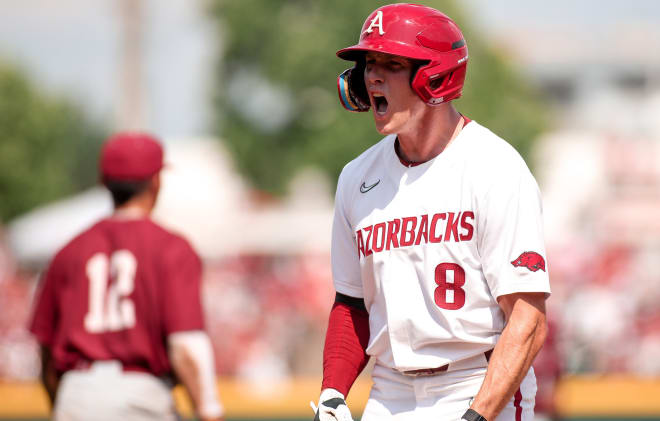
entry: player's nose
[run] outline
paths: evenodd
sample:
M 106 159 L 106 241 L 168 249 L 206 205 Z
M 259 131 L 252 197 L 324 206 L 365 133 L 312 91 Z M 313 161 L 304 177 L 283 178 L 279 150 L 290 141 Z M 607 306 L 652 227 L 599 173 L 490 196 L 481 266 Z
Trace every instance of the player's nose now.
M 383 82 L 384 78 L 383 74 L 382 67 L 377 65 L 369 65 L 365 70 L 365 82 L 368 88 L 371 85 L 376 85 Z

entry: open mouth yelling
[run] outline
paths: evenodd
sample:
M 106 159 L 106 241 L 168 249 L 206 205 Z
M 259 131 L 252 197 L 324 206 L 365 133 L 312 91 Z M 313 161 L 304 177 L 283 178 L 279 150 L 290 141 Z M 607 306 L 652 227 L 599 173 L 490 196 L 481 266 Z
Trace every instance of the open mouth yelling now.
M 383 116 L 387 113 L 388 106 L 388 102 L 385 96 L 381 94 L 376 94 L 375 92 L 372 96 L 372 98 L 373 106 L 375 111 L 378 115 Z

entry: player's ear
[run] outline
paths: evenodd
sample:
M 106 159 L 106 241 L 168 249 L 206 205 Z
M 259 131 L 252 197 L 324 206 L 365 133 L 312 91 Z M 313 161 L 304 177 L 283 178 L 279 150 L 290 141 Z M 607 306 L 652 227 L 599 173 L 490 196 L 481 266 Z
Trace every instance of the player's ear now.
M 157 195 L 160 189 L 161 184 L 160 179 L 160 172 L 155 173 L 157 174 L 152 175 L 150 179 L 149 180 L 149 184 L 150 184 L 149 188 L 153 193 Z

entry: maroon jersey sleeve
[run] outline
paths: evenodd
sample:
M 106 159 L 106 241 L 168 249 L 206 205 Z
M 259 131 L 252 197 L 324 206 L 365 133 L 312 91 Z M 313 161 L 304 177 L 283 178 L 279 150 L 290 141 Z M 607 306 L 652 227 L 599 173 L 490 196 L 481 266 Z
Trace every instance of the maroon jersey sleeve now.
M 167 254 L 167 259 L 164 290 L 164 328 L 166 334 L 180 331 L 195 330 L 200 330 L 204 328 L 200 292 L 202 265 L 199 257 L 186 241 L 180 239 Z
M 36 299 L 30 326 L 30 330 L 36 337 L 39 343 L 45 346 L 52 346 L 57 325 L 59 318 L 59 311 L 57 303 L 58 298 L 57 295 L 59 279 L 63 269 L 58 254 L 53 260 L 45 275 L 42 279 L 39 289 L 36 295 Z

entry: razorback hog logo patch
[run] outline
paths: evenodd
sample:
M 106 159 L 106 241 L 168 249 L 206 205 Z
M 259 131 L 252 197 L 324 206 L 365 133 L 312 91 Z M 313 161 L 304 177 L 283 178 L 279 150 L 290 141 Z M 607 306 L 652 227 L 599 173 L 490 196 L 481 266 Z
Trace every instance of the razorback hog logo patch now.
M 546 271 L 545 266 L 545 261 L 543 257 L 539 254 L 531 251 L 527 251 L 522 253 L 518 258 L 510 263 L 515 267 L 525 267 L 533 272 L 540 270 Z

